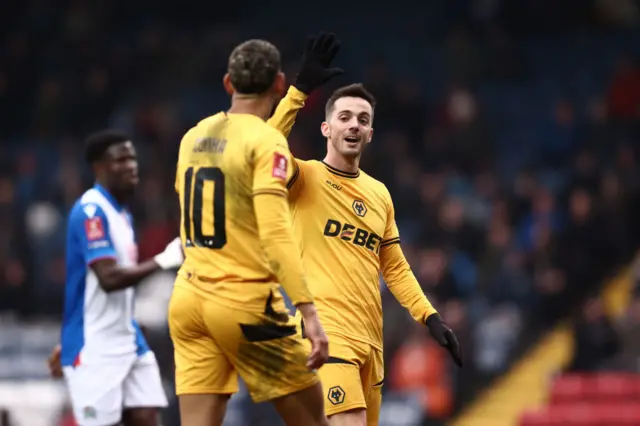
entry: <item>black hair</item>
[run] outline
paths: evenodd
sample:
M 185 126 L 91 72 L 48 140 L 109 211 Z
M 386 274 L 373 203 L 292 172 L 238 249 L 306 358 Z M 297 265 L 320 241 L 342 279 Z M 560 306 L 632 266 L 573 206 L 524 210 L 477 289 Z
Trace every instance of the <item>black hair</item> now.
M 228 67 L 228 71 L 230 79 L 235 91 L 241 94 L 253 94 L 255 95 L 265 93 L 272 85 L 281 66 L 280 53 L 278 49 L 272 44 L 264 40 L 255 39 L 246 41 L 234 48 L 229 58 Z
M 91 164 L 102 159 L 103 155 L 111 146 L 128 141 L 130 141 L 130 137 L 126 134 L 117 130 L 107 129 L 92 134 L 86 138 L 85 145 L 85 158 L 88 163 Z
M 370 104 L 373 110 L 375 110 L 376 100 L 373 94 L 366 89 L 362 83 L 355 83 L 350 85 L 344 86 L 334 91 L 327 101 L 325 107 L 325 113 L 327 117 L 331 115 L 335 103 L 338 99 L 346 97 L 352 97 L 364 99 L 366 101 Z

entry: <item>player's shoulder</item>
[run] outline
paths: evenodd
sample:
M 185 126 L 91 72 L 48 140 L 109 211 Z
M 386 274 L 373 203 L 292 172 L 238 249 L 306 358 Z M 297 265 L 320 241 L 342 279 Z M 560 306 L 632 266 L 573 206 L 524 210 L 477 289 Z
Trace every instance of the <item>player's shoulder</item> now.
M 358 181 L 358 185 L 369 200 L 374 204 L 387 211 L 387 212 L 393 209 L 393 203 L 390 192 L 385 184 L 379 180 L 361 170 L 360 171 L 360 175 Z
M 360 170 L 360 179 L 363 185 L 366 185 L 370 189 L 375 192 L 387 198 L 390 198 L 390 193 L 388 189 L 385 184 L 381 181 L 375 178 L 362 170 Z
M 315 160 L 314 159 L 310 160 L 306 160 L 296 159 L 296 163 L 297 167 L 307 170 L 324 171 L 326 168 L 325 164 L 321 161 Z
M 100 218 L 102 221 L 107 219 L 106 215 L 94 190 L 90 189 L 83 194 L 74 204 L 68 214 L 68 223 L 70 228 L 76 227 L 82 225 L 86 220 L 91 219 Z
M 265 122 L 265 121 L 257 117 L 251 116 L 253 117 L 247 120 L 249 125 L 246 128 L 252 141 L 258 144 L 265 141 L 284 145 L 288 147 L 288 143 L 284 135 L 279 130 Z
M 287 140 L 281 132 L 265 123 L 261 119 L 262 123 L 257 123 L 254 129 L 250 130 L 245 139 L 249 149 L 255 154 L 261 153 L 270 154 L 274 150 L 282 152 L 282 154 L 287 155 L 290 150 Z
M 71 213 L 88 215 L 90 217 L 97 214 L 104 215 L 103 205 L 104 201 L 104 196 L 97 188 L 90 188 L 81 195 L 71 209 Z
M 187 144 L 191 141 L 201 138 L 206 137 L 211 130 L 213 126 L 213 124 L 220 120 L 224 113 L 220 112 L 213 115 L 203 118 L 192 127 L 186 131 L 181 140 L 181 145 Z

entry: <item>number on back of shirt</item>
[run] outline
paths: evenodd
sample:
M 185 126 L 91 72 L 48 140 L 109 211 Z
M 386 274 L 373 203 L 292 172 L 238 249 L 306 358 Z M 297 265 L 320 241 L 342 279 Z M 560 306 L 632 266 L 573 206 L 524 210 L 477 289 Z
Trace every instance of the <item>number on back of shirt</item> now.
M 204 247 L 214 249 L 220 249 L 226 244 L 225 209 L 225 178 L 221 169 L 216 167 L 204 167 L 199 169 L 194 173 L 194 168 L 189 166 L 184 175 L 183 224 L 186 240 L 185 247 Z M 205 235 L 203 231 L 203 217 L 212 218 L 213 222 L 209 228 L 213 228 L 213 235 Z M 211 192 L 205 192 L 205 182 L 211 182 L 213 186 Z

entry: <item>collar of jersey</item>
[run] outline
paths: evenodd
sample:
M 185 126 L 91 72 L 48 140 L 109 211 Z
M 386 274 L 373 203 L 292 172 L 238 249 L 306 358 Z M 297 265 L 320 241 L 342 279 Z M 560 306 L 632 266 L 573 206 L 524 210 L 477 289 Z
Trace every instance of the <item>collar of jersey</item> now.
M 348 172 L 342 171 L 333 167 L 322 161 L 323 164 L 329 172 L 333 174 L 341 177 L 350 178 L 357 178 L 360 174 L 360 169 L 356 172 Z
M 112 195 L 105 187 L 97 183 L 93 187 L 100 192 L 112 205 L 117 211 L 121 211 L 124 209 L 123 208 Z

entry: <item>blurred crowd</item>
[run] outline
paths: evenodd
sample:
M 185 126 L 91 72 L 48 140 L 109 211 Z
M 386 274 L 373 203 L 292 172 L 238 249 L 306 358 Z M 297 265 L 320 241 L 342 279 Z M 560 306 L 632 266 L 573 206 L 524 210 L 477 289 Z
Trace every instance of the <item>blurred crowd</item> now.
M 636 8 L 614 14 L 612 5 L 634 2 L 545 2 L 524 2 L 519 6 L 495 6 L 501 2 L 458 0 L 456 8 L 415 3 L 427 16 L 423 22 L 414 15 L 385 24 L 386 33 L 380 34 L 381 13 L 372 5 L 371 24 L 355 31 L 347 14 L 334 19 L 316 15 L 312 31 L 329 22 L 345 43 L 338 62 L 348 73 L 340 83 L 363 81 L 378 99 L 374 140 L 363 159 L 362 169 L 387 184 L 393 197 L 404 251 L 421 285 L 462 342 L 465 370 L 455 371 L 447 357 L 381 285 L 385 316 L 386 404 L 413 404 L 431 419 L 445 419 L 482 382 L 504 371 L 523 344 L 575 307 L 632 257 L 640 237 L 636 218 L 640 212 L 639 186 L 640 46 Z M 173 186 L 178 143 L 183 132 L 197 120 L 225 108 L 228 101 L 220 83 L 231 47 L 250 36 L 265 37 L 281 47 L 285 71 L 293 78 L 308 24 L 287 16 L 288 0 L 277 6 L 254 5 L 250 16 L 240 18 L 230 10 L 204 18 L 158 7 L 152 11 L 120 1 L 96 3 L 70 1 L 60 8 L 52 2 L 33 0 L 0 17 L 5 33 L 0 42 L 0 219 L 0 312 L 22 321 L 60 318 L 65 274 L 63 258 L 66 212 L 92 181 L 82 161 L 82 141 L 88 132 L 110 126 L 129 132 L 139 152 L 142 181 L 132 208 L 142 260 L 159 251 L 177 232 L 178 209 Z M 324 102 L 332 87 L 312 94 L 289 140 L 293 153 L 302 159 L 321 158 L 325 147 L 319 131 Z M 171 383 L 171 349 L 163 319 L 170 278 L 146 286 L 141 298 L 149 317 L 151 339 Z M 569 3 L 542 11 L 536 4 Z M 547 24 L 537 27 L 530 23 L 544 18 Z

